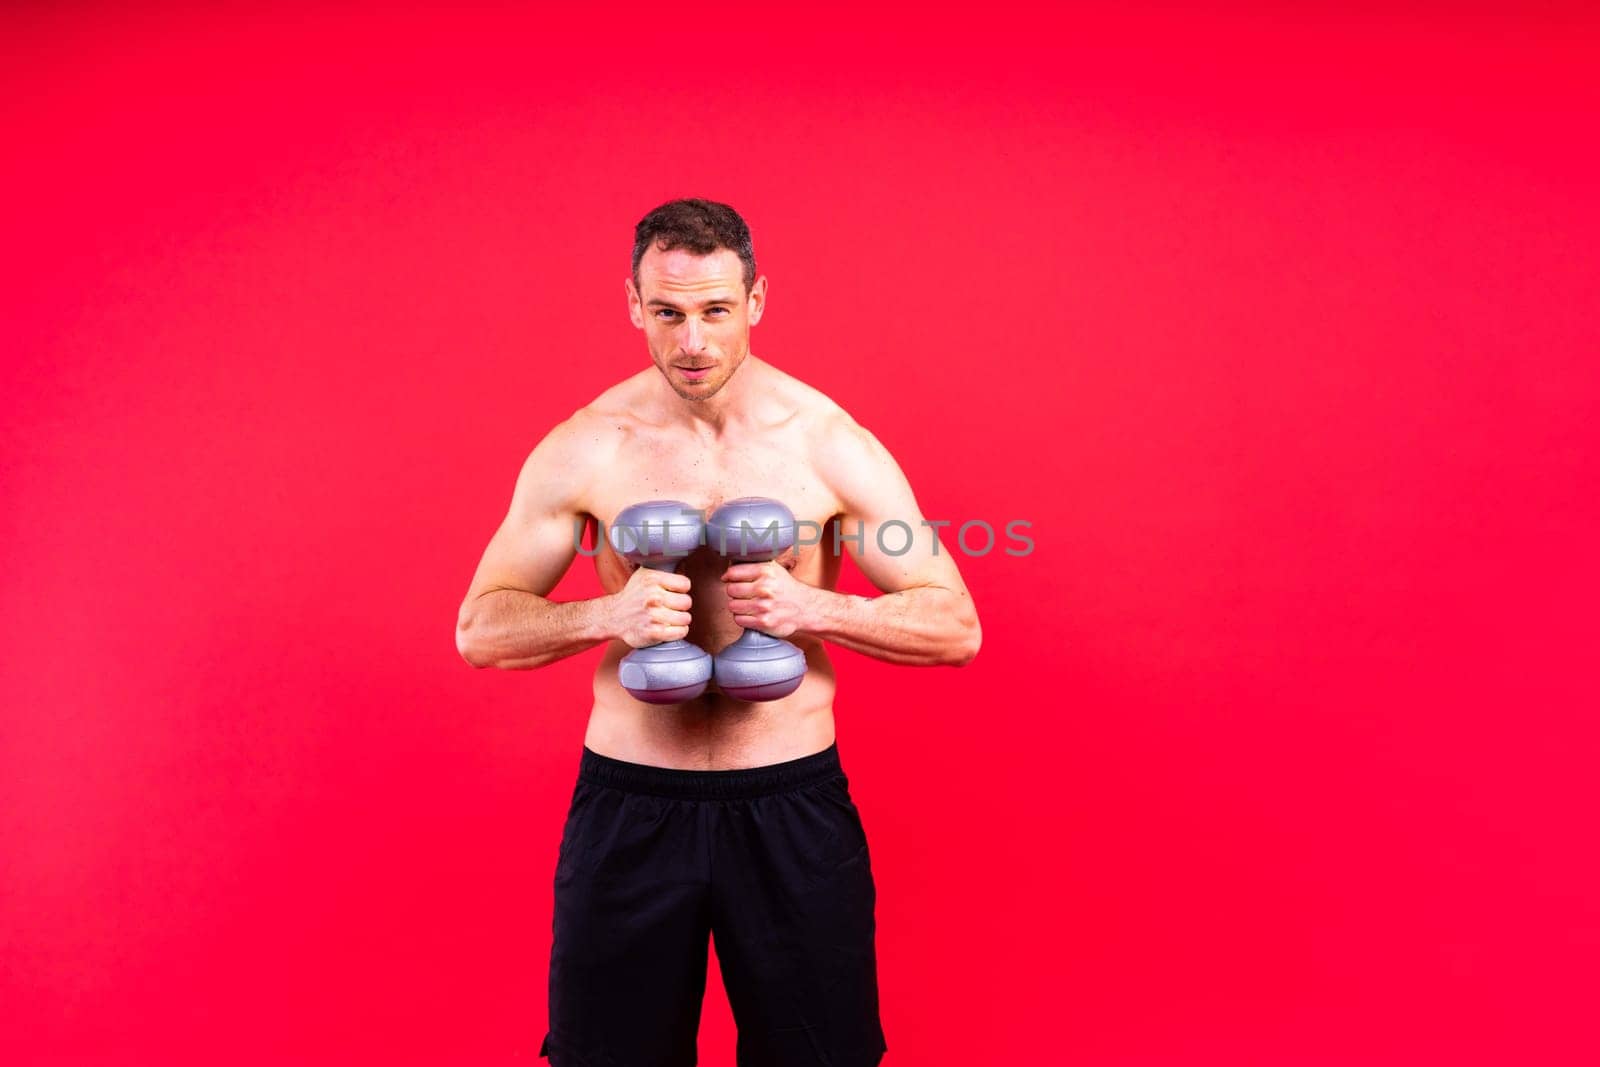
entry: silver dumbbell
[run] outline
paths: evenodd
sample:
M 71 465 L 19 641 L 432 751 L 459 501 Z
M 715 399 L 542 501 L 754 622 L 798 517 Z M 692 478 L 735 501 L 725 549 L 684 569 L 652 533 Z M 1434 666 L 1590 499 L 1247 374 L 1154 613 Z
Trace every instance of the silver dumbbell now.
M 803 650 L 790 642 L 747 627 L 741 637 L 714 657 L 713 671 L 719 690 L 736 699 L 747 701 L 769 701 L 786 696 L 798 689 L 808 668 Z M 796 542 L 796 523 L 793 515 L 783 503 L 769 498 L 745 497 L 724 502 L 705 522 L 706 545 L 733 563 L 772 561 Z
M 675 573 L 679 562 L 702 543 L 704 527 L 699 512 L 680 501 L 660 500 L 630 505 L 618 515 L 607 533 L 612 548 L 623 558 L 647 568 Z M 635 699 L 656 704 L 673 704 L 692 699 L 704 692 L 714 670 L 710 654 L 684 639 L 676 639 L 633 650 L 619 662 L 618 681 Z

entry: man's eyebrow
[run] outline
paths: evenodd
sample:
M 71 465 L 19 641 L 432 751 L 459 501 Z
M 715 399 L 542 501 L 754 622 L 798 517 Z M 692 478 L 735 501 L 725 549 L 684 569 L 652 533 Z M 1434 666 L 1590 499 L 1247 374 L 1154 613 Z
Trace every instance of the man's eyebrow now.
M 737 301 L 731 296 L 716 294 L 692 306 L 701 307 L 718 304 L 733 304 Z M 660 297 L 655 297 L 646 302 L 647 307 L 664 307 L 677 309 L 679 305 Z

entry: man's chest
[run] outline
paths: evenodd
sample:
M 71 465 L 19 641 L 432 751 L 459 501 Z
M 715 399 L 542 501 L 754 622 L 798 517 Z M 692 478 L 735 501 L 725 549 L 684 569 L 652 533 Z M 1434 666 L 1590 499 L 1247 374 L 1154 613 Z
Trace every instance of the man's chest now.
M 722 448 L 646 439 L 627 442 L 588 489 L 588 511 L 608 529 L 617 515 L 628 505 L 650 500 L 676 499 L 707 516 L 724 501 L 740 497 L 769 497 L 784 503 L 801 523 L 800 538 L 814 543 L 798 547 L 802 561 L 814 554 L 819 532 L 837 512 L 840 504 L 830 487 L 812 466 L 804 443 L 789 436 L 771 440 L 746 442 L 736 447 Z

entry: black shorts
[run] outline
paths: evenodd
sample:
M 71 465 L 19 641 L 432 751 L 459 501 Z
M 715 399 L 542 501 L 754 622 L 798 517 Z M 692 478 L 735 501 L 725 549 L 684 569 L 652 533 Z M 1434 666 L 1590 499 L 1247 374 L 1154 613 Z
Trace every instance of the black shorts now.
M 625 762 L 584 749 L 557 860 L 549 1000 L 550 1027 L 539 1052 L 555 1067 L 689 1067 L 695 1063 L 709 936 L 713 938 L 738 1033 L 737 1062 L 741 1067 L 804 1065 L 871 1067 L 887 1050 L 879 1018 L 875 948 L 875 891 L 865 835 L 834 745 L 811 756 L 757 768 L 707 771 L 669 769 Z

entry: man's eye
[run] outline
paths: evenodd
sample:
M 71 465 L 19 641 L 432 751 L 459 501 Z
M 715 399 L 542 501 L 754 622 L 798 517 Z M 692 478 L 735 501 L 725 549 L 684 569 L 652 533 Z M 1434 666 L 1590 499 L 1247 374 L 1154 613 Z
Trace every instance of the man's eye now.
M 729 309 L 722 307 L 714 307 L 708 312 L 713 315 L 724 315 L 729 313 Z
M 656 313 L 658 318 L 665 317 L 669 318 L 675 316 L 677 312 L 667 309 L 658 309 Z

